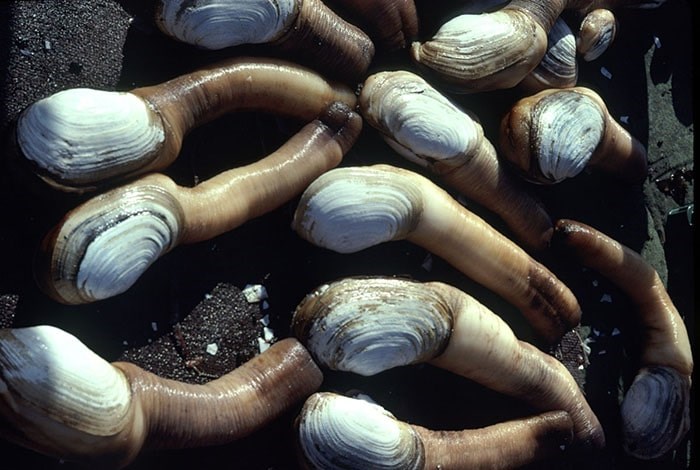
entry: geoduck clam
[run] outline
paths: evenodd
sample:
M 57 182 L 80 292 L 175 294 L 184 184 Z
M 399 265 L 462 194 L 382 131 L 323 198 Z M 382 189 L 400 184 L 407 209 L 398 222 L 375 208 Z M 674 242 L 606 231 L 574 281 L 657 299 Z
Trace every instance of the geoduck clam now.
M 413 424 L 401 421 L 378 404 L 329 392 L 316 392 L 307 399 L 295 422 L 301 468 L 330 470 L 339 469 L 392 468 L 424 470 L 440 468 L 487 468 L 500 469 L 515 468 L 560 455 L 572 438 L 571 421 L 566 412 L 550 412 L 528 418 L 518 419 L 481 428 L 458 431 L 435 431 Z
M 70 304 L 87 303 L 114 296 L 127 290 L 153 262 L 179 244 L 192 243 L 212 238 L 282 205 L 297 195 L 320 174 L 338 165 L 361 131 L 361 117 L 342 103 L 333 103 L 321 116 L 305 126 L 276 151 L 255 163 L 225 171 L 191 188 L 179 186 L 165 174 L 153 173 L 89 199 L 69 212 L 44 238 L 35 265 L 35 276 L 42 290 L 59 302 Z
M 336 168 L 318 177 L 303 193 L 294 214 L 292 225 L 297 234 L 314 245 L 342 253 L 353 253 L 386 241 L 405 239 L 418 245 L 446 261 L 470 278 L 496 293 L 520 310 L 533 327 L 536 333 L 549 342 L 556 343 L 568 331 L 578 324 L 580 319 L 580 308 L 574 295 L 552 272 L 531 257 L 526 252 L 425 177 L 411 171 L 387 165 Z
M 360 29 L 344 20 L 320 0 L 197 0 L 159 0 L 156 15 L 156 23 L 164 33 L 185 43 L 208 49 L 215 50 L 247 44 L 267 44 L 286 56 L 293 56 L 324 73 L 352 82 L 360 79 L 365 73 L 374 56 L 374 46 L 370 38 Z
M 407 71 L 387 71 L 370 75 L 365 81 L 359 96 L 360 111 L 367 123 L 379 130 L 387 144 L 400 155 L 430 170 L 463 195 L 495 213 L 502 218 L 518 239 L 530 248 L 539 250 L 547 246 L 553 230 L 549 216 L 540 203 L 526 191 L 517 179 L 512 177 L 498 159 L 495 148 L 485 136 L 481 125 L 418 75 Z
M 684 321 L 673 303 L 656 270 L 638 253 L 592 227 L 577 221 L 563 219 L 557 222 L 555 235 L 557 244 L 564 248 L 585 266 L 600 273 L 627 295 L 636 309 L 633 313 L 641 343 L 636 376 L 625 393 L 620 409 L 623 447 L 628 454 L 641 459 L 656 459 L 675 449 L 688 432 L 691 425 L 690 407 L 692 375 L 694 363 L 690 341 Z
M 189 131 L 227 113 L 238 111 L 257 111 L 295 118 L 305 123 L 313 120 L 332 102 L 340 101 L 355 107 L 356 98 L 350 87 L 327 80 L 312 70 L 286 61 L 266 58 L 240 57 L 206 67 L 156 85 L 137 88 L 127 92 L 105 91 L 82 88 L 65 90 L 37 101 L 24 110 L 18 118 L 15 139 L 20 160 L 29 164 L 33 172 L 52 187 L 65 191 L 88 192 L 117 181 L 166 168 L 177 158 L 184 138 Z
M 329 369 L 350 372 L 365 376 L 371 376 L 391 368 L 426 362 L 476 382 L 499 393 L 517 398 L 542 411 L 566 410 L 573 422 L 575 441 L 584 448 L 603 448 L 605 441 L 602 427 L 572 376 L 558 360 L 525 342 L 518 340 L 512 330 L 501 318 L 471 296 L 450 285 L 438 282 L 423 283 L 405 279 L 378 277 L 346 278 L 320 286 L 301 300 L 293 315 L 292 326 L 293 333 L 307 348 L 318 364 Z
M 547 52 L 548 34 L 563 11 L 567 9 L 585 13 L 598 8 L 635 7 L 648 8 L 659 6 L 664 1 L 624 0 L 512 0 L 496 11 L 479 14 L 461 14 L 447 21 L 427 41 L 415 41 L 411 47 L 411 56 L 415 62 L 433 73 L 455 92 L 470 93 L 515 87 L 535 69 Z
M 172 449 L 221 444 L 248 436 L 280 416 L 319 388 L 323 379 L 322 374 L 304 347 L 294 337 L 281 340 L 262 353 L 225 375 L 202 385 L 189 384 L 159 377 L 129 362 L 107 362 L 68 332 L 51 326 L 32 327 L 0 330 L 0 419 L 4 437 L 17 444 L 49 456 L 104 468 L 122 468 L 133 462 L 143 450 Z
M 647 152 L 643 145 L 612 117 L 601 97 L 592 90 L 582 86 L 561 90 L 555 89 L 545 90 L 517 101 L 501 120 L 499 147 L 502 157 L 507 161 L 526 179 L 534 183 L 553 184 L 575 176 L 586 170 L 599 171 L 632 183 L 640 183 L 647 177 Z
M 459 15 L 444 23 L 430 39 L 422 42 L 416 41 L 412 43 L 410 53 L 414 61 L 436 75 L 451 91 L 468 93 L 494 90 L 514 87 L 539 64 L 547 49 L 547 30 L 531 20 L 528 12 L 513 7 L 526 2 L 519 0 L 514 0 L 501 9 L 491 13 Z

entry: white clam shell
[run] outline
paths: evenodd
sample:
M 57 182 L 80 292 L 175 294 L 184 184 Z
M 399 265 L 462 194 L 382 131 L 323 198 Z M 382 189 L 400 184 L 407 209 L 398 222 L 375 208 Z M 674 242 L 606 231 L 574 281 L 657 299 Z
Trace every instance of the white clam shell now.
M 690 379 L 667 367 L 649 367 L 640 370 L 626 394 L 621 407 L 623 447 L 627 453 L 641 459 L 657 459 L 676 447 L 689 431 L 691 422 L 690 411 Z
M 138 186 L 126 186 L 92 199 L 72 212 L 61 227 L 53 249 L 52 269 L 57 291 L 65 298 L 76 298 L 86 302 L 104 299 L 120 294 L 132 286 L 151 264 L 177 244 L 183 222 L 180 205 L 163 189 L 154 185 Z
M 576 39 L 572 31 L 563 19 L 558 17 L 547 35 L 548 41 L 547 52 L 532 73 L 546 88 L 558 88 L 571 87 L 575 86 L 578 76 L 577 48 Z
M 494 89 L 509 88 L 518 84 L 537 64 L 546 50 L 546 32 L 537 25 L 522 11 L 512 9 L 508 11 L 497 11 L 485 14 L 465 14 L 457 16 L 443 24 L 431 39 L 421 44 L 414 43 L 411 50 L 415 61 L 431 69 L 448 82 L 457 84 L 457 92 L 464 88 L 473 91 L 484 89 Z
M 410 426 L 397 420 L 394 416 L 379 405 L 362 400 L 329 393 L 315 393 L 308 398 L 300 414 L 297 427 L 299 447 L 308 467 L 325 470 L 357 468 L 390 469 L 422 469 L 424 464 L 424 452 L 422 442 Z
M 61 429 L 65 427 L 95 436 L 109 436 L 118 433 L 126 426 L 131 397 L 130 386 L 124 375 L 103 359 L 95 354 L 76 338 L 63 330 L 48 325 L 35 327 L 0 330 L 0 399 L 3 404 L 0 408 L 11 421 L 16 421 L 18 425 L 37 429 L 28 429 L 23 432 L 31 437 L 35 431 L 45 435 L 52 431 L 57 435 L 49 437 L 61 440 Z M 14 416 L 6 415 L 11 411 Z
M 47 178 L 68 186 L 88 186 L 116 174 L 127 174 L 147 164 L 163 144 L 165 136 L 161 120 L 143 99 L 130 93 L 104 91 L 84 88 L 76 88 L 62 91 L 33 103 L 20 115 L 17 125 L 17 139 L 24 156 L 35 164 Z
M 542 174 L 553 183 L 575 176 L 584 170 L 603 137 L 606 119 L 603 111 L 593 99 L 583 94 L 567 90 L 563 90 L 545 97 L 536 104 L 532 113 L 531 132 L 530 138 L 532 154 L 537 163 Z
M 383 134 L 385 141 L 401 155 L 414 162 L 425 166 L 436 160 L 455 167 L 464 163 L 479 143 L 481 136 L 476 122 L 418 75 L 405 71 L 393 71 L 375 74 L 366 80 L 359 98 L 363 117 Z
M 342 253 L 353 253 L 386 241 L 404 238 L 415 226 L 422 211 L 422 197 L 415 185 L 404 175 L 398 172 L 380 170 L 370 167 L 348 167 L 334 169 L 323 174 L 308 186 L 302 195 L 294 216 L 292 226 L 301 237 L 318 246 Z
M 370 376 L 395 367 L 426 361 L 440 354 L 449 340 L 452 324 L 451 314 L 443 299 L 431 289 L 427 289 L 419 283 L 407 280 L 387 278 L 347 278 L 331 284 L 323 286 L 307 296 L 295 312 L 293 322 L 296 331 L 303 332 L 301 339 L 317 361 L 330 369 L 353 372 L 365 376 Z
M 279 37 L 288 29 L 298 13 L 298 0 L 196 0 L 161 0 L 158 23 L 163 31 L 183 42 L 212 50 L 246 44 L 261 44 L 273 41 Z

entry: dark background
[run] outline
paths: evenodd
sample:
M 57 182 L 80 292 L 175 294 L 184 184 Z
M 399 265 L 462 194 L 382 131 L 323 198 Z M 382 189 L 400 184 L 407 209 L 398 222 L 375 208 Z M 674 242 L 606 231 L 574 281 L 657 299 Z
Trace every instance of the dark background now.
M 512 307 L 433 257 L 430 271 L 422 267 L 428 253 L 407 242 L 392 242 L 348 256 L 312 247 L 289 229 L 296 200 L 227 234 L 199 244 L 179 247 L 156 262 L 130 291 L 114 298 L 84 306 L 62 306 L 50 300 L 36 288 L 31 271 L 31 258 L 42 235 L 82 198 L 37 192 L 5 167 L 0 182 L 0 308 L 6 327 L 49 323 L 68 330 L 109 361 L 165 335 L 222 282 L 241 289 L 248 284 L 264 284 L 269 294 L 269 315 L 277 338 L 288 336 L 291 314 L 298 302 L 317 285 L 348 275 L 385 274 L 448 282 L 473 295 L 508 321 L 521 339 L 537 341 Z M 579 84 L 593 88 L 603 97 L 614 117 L 627 116 L 626 128 L 649 149 L 650 175 L 643 186 L 629 186 L 597 174 L 584 174 L 554 187 L 531 187 L 555 218 L 568 217 L 588 223 L 642 253 L 668 283 L 669 290 L 693 335 L 694 277 L 692 230 L 683 215 L 668 217 L 668 212 L 693 202 L 692 6 L 687 0 L 670 0 L 658 10 L 618 10 L 619 34 L 611 49 L 593 63 L 581 63 Z M 6 138 L 18 113 L 31 102 L 65 88 L 81 86 L 105 89 L 126 89 L 158 83 L 228 55 L 275 54 L 264 47 L 244 47 L 218 52 L 203 52 L 164 37 L 151 22 L 151 1 L 13 1 L 0 3 L 0 125 Z M 605 428 L 609 445 L 605 454 L 586 461 L 548 463 L 551 468 L 690 468 L 690 440 L 660 462 L 644 463 L 625 457 L 619 448 L 618 399 L 632 373 L 627 356 L 634 346 L 635 330 L 626 324 L 632 313 L 625 298 L 601 278 L 552 251 L 535 255 L 573 289 L 585 313 L 578 335 L 595 339 L 584 376 L 577 376 Z M 436 429 L 456 429 L 482 426 L 531 413 L 525 406 L 434 368 L 418 365 L 366 379 L 327 371 L 323 389 L 342 391 L 362 389 L 399 418 Z M 243 113 L 224 117 L 192 131 L 185 140 L 181 156 L 166 172 L 182 185 L 192 185 L 230 167 L 247 164 L 276 149 L 303 124 L 268 115 Z M 295 468 L 290 426 L 296 409 L 250 438 L 226 446 L 142 455 L 132 468 L 188 468 L 196 464 L 247 469 Z M 480 118 L 488 138 L 495 143 L 499 119 L 520 94 L 517 89 L 451 97 Z M 360 139 L 341 164 L 347 166 L 383 162 L 418 170 L 392 152 L 367 125 Z M 458 1 L 433 2 L 417 1 L 422 23 L 421 35 L 427 39 L 444 20 L 462 9 Z M 18 463 L 3 463 L 2 468 L 73 468 L 72 464 L 59 462 L 0 441 L 5 462 L 16 456 Z M 411 66 L 404 53 L 378 54 L 371 71 Z M 507 229 L 480 207 L 468 206 L 508 235 Z M 252 355 L 257 345 L 247 342 L 239 346 Z M 604 293 L 612 295 L 613 304 L 599 302 Z M 609 80 L 600 73 L 601 66 L 613 73 Z M 581 350 L 577 343 L 568 358 Z

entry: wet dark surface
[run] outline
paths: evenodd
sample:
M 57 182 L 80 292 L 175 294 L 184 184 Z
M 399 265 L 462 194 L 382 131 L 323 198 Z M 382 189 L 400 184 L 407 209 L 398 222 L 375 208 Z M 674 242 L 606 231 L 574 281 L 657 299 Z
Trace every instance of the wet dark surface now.
M 127 293 L 91 305 L 65 306 L 49 300 L 35 285 L 31 265 L 36 247 L 44 233 L 81 199 L 37 190 L 6 170 L 0 179 L 0 308 L 6 326 L 17 327 L 48 323 L 68 330 L 109 361 L 125 357 L 164 373 L 178 369 L 181 377 L 202 378 L 187 362 L 202 355 L 186 351 L 188 344 L 203 345 L 221 334 L 212 324 L 235 331 L 247 324 L 248 334 L 232 334 L 214 369 L 234 365 L 248 354 L 255 354 L 262 327 L 257 318 L 268 314 L 276 338 L 288 337 L 291 314 L 302 297 L 320 284 L 349 275 L 398 275 L 450 283 L 471 294 L 504 318 L 522 339 L 538 342 L 515 309 L 420 247 L 398 240 L 348 256 L 310 246 L 289 228 L 297 200 L 223 235 L 194 245 L 180 246 L 157 261 Z M 637 251 L 641 251 L 667 281 L 674 301 L 693 333 L 694 279 L 692 228 L 666 216 L 667 211 L 693 202 L 691 16 L 689 2 L 673 0 L 657 11 L 620 11 L 619 35 L 611 50 L 595 62 L 581 65 L 579 84 L 593 88 L 604 98 L 613 116 L 625 118 L 624 126 L 649 149 L 651 174 L 643 186 L 630 186 L 597 174 L 584 174 L 554 187 L 530 187 L 545 203 L 553 219 L 564 217 L 586 222 Z M 269 54 L 265 48 L 243 48 L 215 53 L 202 52 L 165 38 L 151 25 L 148 2 L 92 0 L 83 2 L 3 2 L 0 7 L 0 123 L 6 132 L 21 108 L 60 89 L 83 86 L 105 89 L 126 89 L 158 83 L 230 54 Z M 690 441 L 659 462 L 641 462 L 624 456 L 619 446 L 618 399 L 633 371 L 634 332 L 628 300 L 603 278 L 583 269 L 555 250 L 535 255 L 574 291 L 585 312 L 578 334 L 591 339 L 590 365 L 578 377 L 607 433 L 608 449 L 600 456 L 538 465 L 533 468 L 690 468 Z M 482 426 L 533 413 L 527 407 L 439 369 L 418 365 L 365 378 L 327 371 L 323 389 L 344 392 L 353 389 L 362 390 L 401 419 L 437 429 L 456 429 Z M 245 113 L 224 117 L 192 131 L 186 139 L 179 159 L 165 172 L 182 185 L 192 185 L 228 168 L 247 164 L 276 149 L 303 124 L 268 115 Z M 130 468 L 188 468 L 206 465 L 216 468 L 268 469 L 296 468 L 291 429 L 295 409 L 264 430 L 230 446 L 143 454 Z M 452 98 L 479 117 L 489 140 L 495 143 L 499 119 L 519 95 L 517 89 Z M 418 170 L 392 152 L 369 126 L 344 160 L 344 166 L 383 162 Z M 17 464 L 2 464 L 2 468 L 74 468 L 73 464 L 45 457 L 1 441 L 0 448 L 8 463 L 13 455 Z M 416 2 L 424 16 L 423 34 L 427 37 L 460 2 L 444 2 L 440 8 L 428 2 Z M 264 284 L 269 296 L 266 310 L 246 303 L 236 291 L 250 284 Z M 411 66 L 402 54 L 378 54 L 373 70 Z M 169 349 L 169 361 L 154 359 L 138 347 Z M 468 206 L 508 235 L 506 227 L 487 212 L 467 202 Z M 222 301 L 238 298 L 235 319 Z M 572 364 L 580 347 L 562 357 Z M 197 330 L 203 308 L 207 319 Z M 605 78 L 601 66 L 613 75 Z

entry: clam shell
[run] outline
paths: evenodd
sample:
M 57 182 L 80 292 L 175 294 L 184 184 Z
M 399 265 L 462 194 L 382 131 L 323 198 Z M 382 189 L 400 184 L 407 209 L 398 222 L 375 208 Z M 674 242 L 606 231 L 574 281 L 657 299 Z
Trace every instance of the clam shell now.
M 365 376 L 370 376 L 394 367 L 426 361 L 440 354 L 449 340 L 452 327 L 452 318 L 450 310 L 442 298 L 433 290 L 413 281 L 388 278 L 347 278 L 318 288 L 304 299 L 295 311 L 292 322 L 295 334 L 307 347 L 318 363 L 334 370 L 349 371 Z
M 299 11 L 299 0 L 196 0 L 161 0 L 156 18 L 157 23 L 163 32 L 185 43 L 212 50 L 216 50 L 246 44 L 261 44 L 271 42 L 278 38 L 289 28 Z
M 156 184 L 124 186 L 92 199 L 72 211 L 49 237 L 49 288 L 63 301 L 70 304 L 90 302 L 107 298 L 120 294 L 132 286 L 146 269 L 162 255 L 177 244 L 184 220 L 180 206 L 172 195 Z
M 35 327 L 0 330 L 0 410 L 4 415 L 4 419 L 14 423 L 30 438 L 36 438 L 35 432 L 60 440 L 64 429 L 77 430 L 94 436 L 108 436 L 116 434 L 126 427 L 131 397 L 130 386 L 124 375 L 69 333 L 51 326 L 35 326 Z
M 424 452 L 421 440 L 410 426 L 397 420 L 393 415 L 380 406 L 366 401 L 325 392 L 312 394 L 304 404 L 297 421 L 297 431 L 298 445 L 303 459 L 308 468 L 329 470 L 336 469 L 372 468 L 377 469 L 422 469 L 424 464 Z
M 24 156 L 36 166 L 40 175 L 50 183 L 69 188 L 89 187 L 114 175 L 128 174 L 144 166 L 155 157 L 163 144 L 165 137 L 162 121 L 143 99 L 130 93 L 104 91 L 84 88 L 76 88 L 62 91 L 34 103 L 21 113 L 17 123 L 17 142 Z
M 603 137 L 606 119 L 605 113 L 591 97 L 574 91 L 564 90 L 547 95 L 535 104 L 531 113 L 530 136 L 530 148 L 538 169 L 547 182 L 556 183 L 575 176 L 584 170 Z
M 518 10 L 498 11 L 486 14 L 470 14 L 460 15 L 444 23 L 430 40 L 423 43 L 413 43 L 411 52 L 414 60 L 432 70 L 446 82 L 454 86 L 456 91 L 474 92 L 514 87 L 535 68 L 546 51 L 546 32 L 526 14 Z
M 548 41 L 547 51 L 538 65 L 532 72 L 533 77 L 540 83 L 542 88 L 563 88 L 575 86 L 578 78 L 578 73 L 577 50 L 576 39 L 572 31 L 563 19 L 558 17 L 547 35 Z
M 419 219 L 422 209 L 422 196 L 409 177 L 400 172 L 389 169 L 383 171 L 373 167 L 347 167 L 330 170 L 322 175 L 309 185 L 302 195 L 294 216 L 292 227 L 303 238 L 317 246 L 329 249 L 341 253 L 353 253 L 384 242 L 403 238 L 412 231 Z
M 405 71 L 393 71 L 374 74 L 365 81 L 359 99 L 360 110 L 367 122 L 382 133 L 385 141 L 401 155 L 410 160 L 423 166 L 429 166 L 436 160 L 449 166 L 456 167 L 464 163 L 472 153 L 480 142 L 481 134 L 477 124 L 465 113 L 418 75 Z
M 577 49 L 585 61 L 592 61 L 600 57 L 611 45 L 616 35 L 617 23 L 615 16 L 610 10 L 604 9 L 597 9 L 588 13 L 581 22 L 577 42 Z
M 648 367 L 640 370 L 626 394 L 621 406 L 623 448 L 627 453 L 641 459 L 656 459 L 675 448 L 686 435 L 690 428 L 690 379 L 669 367 Z

